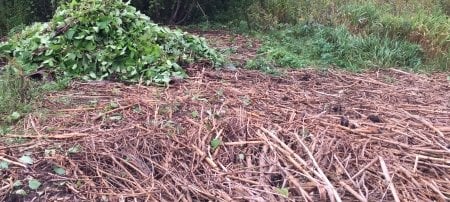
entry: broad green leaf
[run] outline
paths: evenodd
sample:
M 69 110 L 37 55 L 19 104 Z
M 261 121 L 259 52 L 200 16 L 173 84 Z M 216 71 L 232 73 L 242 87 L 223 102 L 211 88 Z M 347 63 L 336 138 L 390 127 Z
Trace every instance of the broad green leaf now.
M 0 44 L 0 52 L 7 52 L 12 51 L 14 47 L 13 44 L 10 44 L 6 43 L 4 44 Z
M 289 189 L 287 188 L 278 188 L 276 189 L 277 193 L 278 193 L 284 197 L 286 197 L 286 199 L 289 195 Z
M 85 37 L 85 35 L 80 35 L 76 37 L 73 39 L 81 40 L 79 39 L 84 39 Z
M 168 84 L 171 80 L 171 78 L 167 76 L 164 76 L 163 78 L 159 80 L 161 84 L 162 83 Z
M 108 28 L 108 26 L 109 22 L 97 22 L 97 25 L 99 29 L 104 29 Z
M 43 64 L 47 64 L 51 67 L 54 67 L 54 59 L 50 58 L 52 59 L 45 60 L 43 63 Z
M 95 50 L 97 48 L 95 43 L 94 42 L 90 42 L 86 44 L 85 47 L 86 50 L 91 51 Z
M 20 158 L 19 159 L 20 162 L 25 164 L 29 164 L 29 165 L 33 164 L 33 160 L 30 156 L 26 155 L 25 155 Z
M 5 161 L 0 161 L 0 170 L 5 170 L 9 168 L 9 163 Z
M 65 173 L 65 169 L 57 166 L 53 167 L 53 170 L 56 174 L 61 175 L 65 175 L 66 171 Z
M 90 72 L 89 76 L 93 79 L 96 79 L 97 77 L 95 73 L 94 72 Z
M 75 29 L 69 29 L 66 34 L 67 39 L 72 40 L 75 33 L 76 32 Z
M 31 179 L 30 181 L 29 179 L 28 186 L 29 188 L 33 190 L 37 190 L 41 185 L 41 182 L 35 179 Z

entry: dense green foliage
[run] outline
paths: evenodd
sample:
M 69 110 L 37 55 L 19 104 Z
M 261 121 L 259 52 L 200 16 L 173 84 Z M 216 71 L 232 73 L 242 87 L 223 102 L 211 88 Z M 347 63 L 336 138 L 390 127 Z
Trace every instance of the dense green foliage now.
M 445 1 L 408 1 L 399 0 L 394 3 L 384 3 L 375 0 L 361 2 L 357 0 L 339 1 L 315 1 L 309 5 L 307 1 L 289 2 L 290 8 L 281 3 L 289 0 L 273 0 L 269 10 L 264 10 L 260 5 L 251 10 L 262 15 L 254 15 L 253 20 L 243 21 L 257 24 L 249 27 L 267 31 L 269 37 L 264 37 L 264 45 L 261 51 L 261 55 L 254 61 L 250 61 L 248 67 L 267 69 L 272 66 L 281 66 L 298 67 L 312 65 L 333 65 L 344 68 L 357 69 L 376 67 L 402 67 L 415 69 L 440 70 L 450 70 L 450 20 L 445 5 Z M 238 22 L 234 21 L 236 27 L 243 29 L 242 21 Z M 281 12 L 289 9 L 293 9 L 301 12 Z M 282 17 L 288 14 L 298 17 Z M 288 26 L 280 22 L 289 22 Z M 278 8 L 279 12 L 270 11 Z
M 362 5 L 348 5 L 343 8 L 343 15 L 342 21 L 355 33 L 363 35 L 374 35 L 401 41 L 407 41 L 421 45 L 422 48 L 429 58 L 433 59 L 444 56 L 448 56 L 450 45 L 450 20 L 448 16 L 444 14 L 438 9 L 432 12 L 428 12 L 425 10 L 415 10 L 414 16 L 409 13 L 396 13 L 393 8 L 387 7 L 383 9 L 378 4 L 369 3 Z
M 53 12 L 57 6 L 57 0 L 0 0 L 0 36 L 5 35 L 13 28 L 23 27 L 37 21 L 46 21 L 51 18 Z
M 202 59 L 206 59 L 213 63 L 221 62 L 221 57 L 211 50 L 203 39 L 184 33 L 159 26 L 151 22 L 149 18 L 127 4 L 116 0 L 85 0 L 83 1 L 75 1 L 62 5 L 49 23 L 37 23 L 11 38 L 8 42 L 0 45 L 0 51 L 16 59 L 24 68 L 25 75 L 31 73 L 40 68 L 55 70 L 59 76 L 70 77 L 81 77 L 85 79 L 114 79 L 128 82 L 167 83 L 174 78 L 182 78 L 186 75 L 179 64 Z
M 363 36 L 354 35 L 342 26 L 334 28 L 316 24 L 303 24 L 286 28 L 275 31 L 267 37 L 264 37 L 265 44 L 260 51 L 263 53 L 255 60 L 266 60 L 276 66 L 290 67 L 319 66 L 333 65 L 354 70 L 373 67 L 407 67 L 414 68 L 420 65 L 424 58 L 423 53 L 419 45 L 410 43 L 405 41 L 399 41 L 380 37 L 375 35 Z M 252 61 L 248 65 L 253 68 L 265 68 L 268 64 Z
M 226 11 L 232 5 L 240 1 L 208 0 L 131 0 L 131 4 L 140 11 L 148 16 L 155 22 L 167 24 L 184 24 L 202 21 L 212 18 L 217 14 Z M 29 25 L 35 22 L 45 22 L 51 19 L 51 17 L 59 4 L 66 2 L 70 2 L 72 0 L 16 0 L 12 1 L 8 0 L 0 0 L 0 35 L 6 35 L 8 31 L 15 27 L 25 25 Z M 128 2 L 128 0 L 123 0 L 124 2 Z

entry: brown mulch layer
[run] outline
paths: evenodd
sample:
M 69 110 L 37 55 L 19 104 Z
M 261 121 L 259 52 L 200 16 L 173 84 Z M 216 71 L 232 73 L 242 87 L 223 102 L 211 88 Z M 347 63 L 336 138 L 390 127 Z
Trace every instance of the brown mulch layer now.
M 69 90 L 49 95 L 39 111 L 26 117 L 20 125 L 24 128 L 0 137 L 0 159 L 9 162 L 9 169 L 1 170 L 0 201 L 32 200 L 95 201 L 105 200 L 116 201 L 277 201 L 448 201 L 450 196 L 450 85 L 445 75 L 421 76 L 395 70 L 358 74 L 330 70 L 326 71 L 308 70 L 288 72 L 281 77 L 273 77 L 252 71 L 227 71 L 199 70 L 190 69 L 191 78 L 167 88 L 135 86 L 107 82 L 87 83 L 73 83 Z M 33 178 L 43 183 L 37 191 L 27 189 L 28 181 Z M 30 155 L 34 161 L 32 165 L 26 165 L 17 160 L 23 155 Z M 54 174 L 55 166 L 64 168 L 65 175 Z M 21 188 L 29 193 L 25 198 L 14 193 Z M 19 179 L 23 186 L 12 186 Z

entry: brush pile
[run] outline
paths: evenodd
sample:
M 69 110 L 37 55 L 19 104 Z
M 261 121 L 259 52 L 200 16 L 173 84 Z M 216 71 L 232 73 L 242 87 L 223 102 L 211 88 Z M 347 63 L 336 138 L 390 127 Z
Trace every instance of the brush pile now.
M 0 43 L 0 54 L 5 54 L 15 58 L 23 67 L 23 71 L 30 74 L 42 69 L 56 72 L 59 77 L 80 78 L 87 80 L 100 80 L 107 79 L 135 83 L 139 82 L 147 84 L 153 83 L 160 84 L 166 84 L 175 79 L 185 78 L 186 74 L 181 66 L 195 61 L 204 60 L 217 65 L 222 62 L 222 58 L 213 49 L 209 48 L 204 39 L 176 30 L 171 30 L 151 22 L 149 18 L 139 12 L 133 7 L 118 0 L 85 0 L 83 1 L 72 1 L 59 7 L 52 19 L 49 23 L 37 23 L 27 28 L 4 43 Z

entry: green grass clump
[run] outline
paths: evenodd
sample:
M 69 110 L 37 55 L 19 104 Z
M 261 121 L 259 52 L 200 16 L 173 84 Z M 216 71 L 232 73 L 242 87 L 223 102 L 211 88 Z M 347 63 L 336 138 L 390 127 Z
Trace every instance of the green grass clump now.
M 314 66 L 326 67 L 335 66 L 347 69 L 358 70 L 368 68 L 398 67 L 421 71 L 450 71 L 450 35 L 449 0 L 400 0 L 388 2 L 379 0 L 348 0 L 338 1 L 324 0 L 314 1 L 268 0 L 266 1 L 252 1 L 253 7 L 244 7 L 245 19 L 236 19 L 229 22 L 236 31 L 255 33 L 261 33 L 268 37 L 263 37 L 263 46 L 257 58 L 246 65 L 250 68 L 262 70 L 266 72 L 273 70 L 275 66 L 293 67 Z
M 109 79 L 135 83 L 140 82 L 148 84 L 154 83 L 161 84 L 166 84 L 175 78 L 182 78 L 187 76 L 180 65 L 200 60 L 207 60 L 214 64 L 221 63 L 222 59 L 213 49 L 209 48 L 203 39 L 178 31 L 159 26 L 151 22 L 149 18 L 139 12 L 133 7 L 119 0 L 86 0 L 82 1 L 72 1 L 61 6 L 57 11 L 49 23 L 38 23 L 27 28 L 4 44 L 0 44 L 0 53 L 7 54 L 23 64 L 25 74 L 31 73 L 40 68 L 47 68 L 55 71 L 59 77 L 68 78 L 80 78 L 88 80 L 96 80 Z
M 264 53 L 263 57 L 279 66 L 296 68 L 306 66 L 311 66 L 332 65 L 347 69 L 356 70 L 370 68 L 395 67 L 401 67 L 416 68 L 421 65 L 424 58 L 424 55 L 420 46 L 409 42 L 380 37 L 375 35 L 363 36 L 353 35 L 347 28 L 342 26 L 336 27 L 323 26 L 318 24 L 302 24 L 275 31 L 266 38 L 266 42 L 260 51 Z

